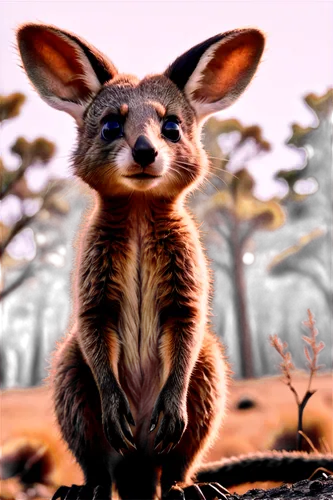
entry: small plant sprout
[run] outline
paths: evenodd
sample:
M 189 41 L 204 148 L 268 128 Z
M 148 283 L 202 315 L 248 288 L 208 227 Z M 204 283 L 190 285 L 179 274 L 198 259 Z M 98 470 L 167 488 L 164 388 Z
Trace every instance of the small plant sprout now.
M 315 320 L 312 312 L 308 308 L 308 320 L 304 321 L 303 325 L 309 329 L 309 336 L 303 335 L 302 338 L 305 343 L 304 350 L 308 368 L 310 372 L 308 386 L 303 398 L 301 399 L 292 382 L 291 372 L 295 369 L 292 359 L 291 353 L 287 350 L 288 344 L 280 339 L 276 334 L 270 336 L 270 344 L 274 347 L 281 357 L 283 361 L 278 365 L 283 375 L 283 380 L 288 386 L 293 393 L 298 407 L 298 424 L 296 450 L 300 451 L 302 447 L 302 438 L 304 434 L 303 429 L 303 413 L 306 405 L 310 398 L 317 391 L 310 389 L 314 375 L 325 365 L 318 365 L 318 361 L 319 353 L 324 349 L 325 345 L 321 340 L 318 344 L 316 338 L 318 334 L 318 330 L 315 326 Z

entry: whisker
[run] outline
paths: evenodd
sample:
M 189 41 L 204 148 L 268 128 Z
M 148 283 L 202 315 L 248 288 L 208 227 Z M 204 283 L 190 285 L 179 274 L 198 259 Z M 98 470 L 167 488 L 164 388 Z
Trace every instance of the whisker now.
M 177 165 L 178 168 L 181 168 L 187 172 L 189 172 L 190 173 L 192 178 L 194 179 L 195 176 L 194 176 L 193 172 L 192 172 L 181 165 Z M 171 167 L 168 168 L 174 172 L 176 172 L 181 178 L 181 174 L 182 173 L 178 172 L 178 170 Z
M 210 171 L 207 176 L 207 178 L 213 177 L 220 180 L 225 186 L 229 186 L 228 185 L 225 179 L 224 179 L 215 173 L 211 171 Z
M 175 175 L 170 172 L 169 173 L 169 174 L 171 178 L 173 181 L 173 185 L 177 185 L 177 180 L 175 176 Z M 174 171 L 178 174 L 179 174 L 181 173 L 176 171 L 176 170 Z
M 214 171 L 222 172 L 227 174 L 234 178 L 238 179 L 237 175 L 225 169 L 219 168 L 212 165 L 210 165 L 208 175 L 212 175 L 218 178 L 225 184 L 225 180 L 217 175 Z M 193 168 L 193 164 L 180 160 L 173 160 L 173 163 L 177 164 L 185 169 L 185 166 L 189 166 Z
M 233 177 L 237 177 L 237 175 L 232 172 L 229 171 L 229 170 L 217 167 L 211 164 L 210 164 L 209 168 L 211 169 L 209 170 L 214 170 L 222 172 L 227 174 Z
M 200 186 L 197 186 L 196 189 L 198 191 L 203 195 L 206 195 L 206 193 L 202 190 Z M 191 193 L 191 194 L 193 198 L 193 193 Z
M 225 180 L 213 172 L 209 171 L 208 175 L 206 178 L 207 181 L 209 178 L 210 177 L 214 177 L 218 178 L 221 182 L 227 186 L 227 184 Z M 192 165 L 185 162 L 182 162 L 175 160 L 176 161 L 172 162 L 181 168 L 183 168 L 183 169 L 191 172 L 191 169 L 188 169 L 184 166 L 187 165 L 193 166 Z M 215 185 L 213 184 L 211 185 L 213 185 L 215 189 L 217 189 Z M 234 177 L 238 178 L 235 176 L 234 176 Z
M 215 190 L 217 192 L 219 192 L 219 189 L 210 181 L 208 177 L 206 177 L 203 182 L 206 183 L 206 182 L 210 184 Z
M 176 167 L 182 169 L 184 171 L 189 173 L 194 179 L 195 176 L 195 172 L 194 174 L 193 170 L 189 169 L 184 166 L 180 164 L 175 163 Z
M 174 172 L 182 178 L 181 173 L 176 169 L 170 166 L 169 165 L 169 170 L 173 171 Z
M 206 151 L 207 156 L 212 159 L 215 159 L 223 161 L 228 161 L 231 159 L 227 157 L 219 157 L 211 155 Z
M 175 179 L 177 178 L 173 175 L 175 174 L 170 173 L 170 177 L 173 179 Z
M 191 170 L 181 163 L 180 163 L 176 161 L 174 162 L 176 165 L 176 166 L 181 168 L 187 172 L 189 172 L 193 174 L 192 170 Z
M 191 173 L 192 173 L 192 170 L 188 168 L 185 167 L 183 162 L 177 161 L 177 160 L 172 163 L 174 163 L 179 167 Z M 218 188 L 207 178 L 205 178 L 204 181 L 210 183 L 217 192 L 218 190 Z
M 238 179 L 238 176 L 234 174 L 228 170 L 225 169 L 220 167 L 215 167 L 214 165 L 213 170 L 218 170 L 219 172 L 223 172 L 226 174 L 230 175 L 236 179 Z M 193 164 L 191 163 L 181 161 L 181 163 L 182 166 L 185 165 L 193 166 Z M 174 160 L 174 163 L 177 163 L 179 166 L 179 163 L 180 161 Z
M 176 165 L 179 167 L 185 170 L 194 176 L 193 172 L 182 165 Z M 205 193 L 198 185 L 195 189 L 195 190 L 200 192 L 203 195 L 205 195 Z M 181 177 L 181 173 L 177 170 L 171 167 L 169 167 L 170 169 L 171 170 L 176 173 Z M 194 193 L 191 193 L 192 198 L 194 197 Z M 178 163 L 176 160 L 174 163 Z
M 79 179 L 75 179 L 73 183 L 69 189 L 61 196 L 60 200 L 61 200 L 67 196 L 68 194 L 73 189 L 79 184 L 81 180 Z
M 185 170 L 191 173 L 193 173 L 193 166 L 190 164 L 175 160 L 175 161 L 171 162 L 174 164 L 176 164 L 176 165 L 181 167 Z M 192 169 L 186 167 L 188 166 L 192 166 Z

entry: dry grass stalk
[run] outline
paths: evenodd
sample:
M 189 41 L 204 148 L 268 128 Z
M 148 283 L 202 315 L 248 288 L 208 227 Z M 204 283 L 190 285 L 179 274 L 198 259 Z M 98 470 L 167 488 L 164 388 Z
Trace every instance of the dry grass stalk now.
M 270 336 L 270 342 L 282 358 L 282 362 L 280 363 L 279 367 L 283 375 L 283 380 L 288 386 L 293 393 L 298 407 L 298 428 L 296 449 L 299 451 L 302 447 L 302 437 L 304 436 L 303 427 L 303 413 L 306 405 L 309 400 L 316 391 L 311 389 L 313 378 L 317 371 L 323 367 L 323 365 L 318 365 L 318 360 L 319 354 L 325 346 L 321 340 L 317 345 L 317 339 L 318 331 L 315 325 L 315 321 L 312 312 L 308 308 L 308 320 L 302 323 L 309 329 L 309 336 L 303 335 L 302 338 L 305 343 L 304 351 L 310 373 L 308 386 L 302 400 L 293 385 L 291 373 L 295 367 L 293 363 L 291 353 L 287 350 L 288 346 L 287 342 L 282 342 L 277 334 Z

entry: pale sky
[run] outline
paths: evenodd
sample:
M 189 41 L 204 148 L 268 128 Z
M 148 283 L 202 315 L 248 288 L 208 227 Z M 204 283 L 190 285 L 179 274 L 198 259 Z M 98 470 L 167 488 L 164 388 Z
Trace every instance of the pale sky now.
M 42 22 L 49 23 L 74 32 L 86 39 L 108 55 L 120 71 L 143 76 L 148 73 L 160 72 L 181 53 L 196 44 L 220 32 L 241 27 L 256 27 L 266 32 L 267 44 L 262 63 L 255 78 L 245 93 L 233 107 L 220 114 L 221 118 L 235 117 L 246 125 L 259 124 L 263 129 L 264 135 L 273 145 L 272 152 L 255 161 L 250 167 L 257 181 L 257 194 L 266 199 L 278 192 L 278 185 L 272 181 L 272 173 L 283 168 L 290 168 L 300 162 L 298 156 L 283 144 L 290 134 L 290 122 L 297 122 L 304 126 L 313 125 L 313 116 L 302 103 L 302 97 L 311 91 L 321 95 L 333 86 L 333 2 L 329 1 L 209 1 L 125 1 L 53 1 L 21 1 L 0 1 L 0 93 L 5 94 L 17 91 L 27 94 L 28 100 L 24 106 L 22 115 L 4 126 L 1 132 L 0 149 L 7 162 L 15 163 L 7 154 L 8 147 L 18 135 L 23 135 L 30 140 L 42 135 L 56 142 L 58 149 L 57 155 L 52 164 L 52 172 L 62 174 L 68 173 L 67 157 L 75 138 L 74 120 L 68 115 L 48 107 L 32 89 L 19 65 L 19 60 L 14 46 L 15 42 L 14 31 L 19 24 L 25 22 Z

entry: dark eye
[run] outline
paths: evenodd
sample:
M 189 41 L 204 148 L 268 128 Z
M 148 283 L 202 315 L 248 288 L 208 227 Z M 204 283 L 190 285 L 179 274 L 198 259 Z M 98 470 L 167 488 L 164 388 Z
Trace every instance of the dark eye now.
M 175 117 L 169 117 L 171 118 L 167 118 L 163 124 L 162 129 L 162 133 L 164 137 L 172 142 L 177 142 L 179 141 L 181 136 L 180 133 L 180 129 L 179 120 Z
M 105 122 L 102 128 L 101 133 L 101 138 L 105 141 L 110 142 L 123 136 L 123 126 L 121 122 L 119 120 L 115 119 L 109 119 L 109 120 Z

